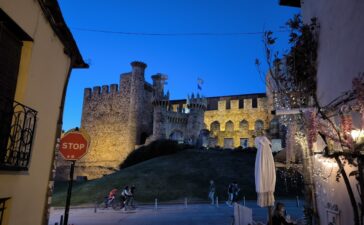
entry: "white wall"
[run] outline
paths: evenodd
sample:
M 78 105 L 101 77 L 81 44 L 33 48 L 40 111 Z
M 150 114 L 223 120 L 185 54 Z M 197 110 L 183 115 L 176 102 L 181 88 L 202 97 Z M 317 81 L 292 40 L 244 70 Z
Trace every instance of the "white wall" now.
M 352 89 L 352 80 L 360 72 L 364 72 L 364 1 L 360 0 L 301 0 L 302 7 L 302 13 L 304 22 L 309 23 L 311 18 L 316 17 L 320 26 L 318 55 L 317 94 L 320 104 L 323 106 L 333 100 L 344 92 Z M 316 157 L 315 162 L 317 168 L 325 168 L 325 170 L 332 170 L 330 177 L 326 181 L 321 177 L 315 177 L 317 192 L 317 199 L 320 215 L 321 224 L 327 224 L 327 203 L 337 204 L 339 206 L 341 223 L 347 225 L 353 224 L 353 218 L 352 207 L 345 187 L 342 178 L 338 184 L 335 179 L 337 169 L 335 163 L 324 160 L 318 160 Z M 357 197 L 356 181 L 351 178 L 352 186 Z M 347 173 L 356 168 L 346 166 Z M 359 126 L 358 119 L 354 125 Z
M 350 202 L 348 192 L 342 177 L 339 180 L 339 182 L 336 181 L 336 177 L 338 169 L 338 165 L 334 159 L 329 159 L 329 158 L 316 155 L 314 162 L 314 179 L 316 191 L 317 202 L 318 208 L 318 212 L 320 216 L 320 224 L 325 225 L 332 221 L 332 217 L 336 217 L 336 225 L 347 225 L 354 224 L 354 220 L 353 209 Z M 358 193 L 356 187 L 357 180 L 353 176 L 349 178 L 354 194 L 357 199 L 359 198 Z M 356 168 L 348 165 L 345 166 L 345 171 L 348 175 Z M 338 216 L 334 211 L 336 210 L 329 209 L 328 204 L 334 205 L 338 205 Z
M 317 17 L 320 25 L 318 57 L 318 90 L 317 94 L 322 105 L 332 100 L 341 93 L 352 88 L 352 81 L 353 77 L 357 76 L 359 72 L 364 72 L 364 46 L 363 42 L 364 38 L 364 1 L 358 0 L 303 0 L 302 3 L 302 13 L 304 21 L 309 24 L 311 17 Z

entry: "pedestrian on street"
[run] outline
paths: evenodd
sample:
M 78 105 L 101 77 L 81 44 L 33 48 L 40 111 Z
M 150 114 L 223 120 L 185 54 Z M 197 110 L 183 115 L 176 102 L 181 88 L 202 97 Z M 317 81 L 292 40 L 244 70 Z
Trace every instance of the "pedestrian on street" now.
M 232 203 L 235 202 L 237 202 L 238 199 L 238 195 L 240 191 L 240 189 L 236 181 L 234 181 L 233 184 L 233 196 Z
M 234 198 L 234 184 L 232 183 L 231 182 L 228 186 L 228 200 L 226 202 L 227 205 L 231 207 L 232 207 L 232 203 Z
M 216 190 L 215 184 L 213 180 L 210 180 L 209 192 L 208 197 L 211 201 L 211 205 L 214 205 L 215 194 Z

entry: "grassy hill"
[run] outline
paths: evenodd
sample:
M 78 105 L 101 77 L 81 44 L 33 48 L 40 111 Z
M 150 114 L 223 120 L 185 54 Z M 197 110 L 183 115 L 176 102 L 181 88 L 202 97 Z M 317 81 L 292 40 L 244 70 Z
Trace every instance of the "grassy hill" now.
M 248 199 L 256 199 L 254 179 L 254 174 L 255 152 L 241 151 L 217 150 L 206 150 L 202 151 L 192 150 L 185 150 L 172 155 L 154 158 L 123 169 L 115 173 L 96 180 L 88 181 L 74 184 L 71 204 L 76 205 L 98 202 L 101 202 L 103 198 L 112 188 L 116 187 L 119 189 L 127 185 L 136 185 L 136 200 L 140 202 L 153 202 L 156 197 L 161 201 L 172 201 L 181 200 L 186 197 L 192 200 L 207 200 L 207 195 L 209 184 L 209 180 L 213 179 L 216 183 L 219 199 L 226 199 L 227 185 L 233 181 L 237 181 L 241 189 L 240 196 L 244 196 Z M 288 187 L 284 183 L 292 183 L 282 179 L 281 176 L 277 176 L 276 195 L 283 197 L 296 196 L 299 192 L 298 188 Z M 63 206 L 66 198 L 67 183 L 56 183 L 54 192 L 52 205 L 57 206 Z

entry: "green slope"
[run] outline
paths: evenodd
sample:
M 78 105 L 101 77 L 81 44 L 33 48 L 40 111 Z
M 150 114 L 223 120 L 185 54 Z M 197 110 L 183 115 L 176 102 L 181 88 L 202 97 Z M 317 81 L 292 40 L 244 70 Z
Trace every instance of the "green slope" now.
M 127 185 L 135 185 L 137 189 L 136 192 L 136 200 L 140 202 L 153 202 L 156 197 L 161 201 L 172 201 L 181 200 L 186 197 L 192 200 L 207 200 L 207 195 L 210 178 L 216 182 L 219 199 L 226 199 L 226 193 L 228 184 L 233 181 L 237 181 L 241 189 L 241 197 L 245 195 L 247 199 L 252 198 L 256 198 L 254 182 L 254 173 L 255 153 L 244 151 L 229 151 L 225 150 L 215 151 L 206 151 L 187 150 L 171 155 L 159 157 L 140 163 L 99 179 L 75 184 L 72 193 L 72 204 L 76 205 L 88 203 L 100 202 L 103 198 L 112 188 L 116 187 L 119 189 Z M 52 205 L 59 206 L 63 206 L 65 202 L 67 183 L 56 183 Z M 286 187 L 278 175 L 277 194 L 281 196 L 295 196 L 298 192 L 289 188 L 287 193 Z

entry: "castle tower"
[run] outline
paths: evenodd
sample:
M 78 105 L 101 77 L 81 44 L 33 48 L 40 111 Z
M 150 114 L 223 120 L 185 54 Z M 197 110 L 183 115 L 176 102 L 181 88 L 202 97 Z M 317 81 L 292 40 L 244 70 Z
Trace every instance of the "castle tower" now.
M 203 97 L 198 94 L 197 94 L 196 98 L 193 93 L 190 98 L 190 96 L 188 96 L 187 101 L 187 106 L 189 110 L 190 111 L 188 116 L 187 131 L 187 136 L 192 142 L 192 144 L 196 144 L 201 130 L 204 128 L 204 111 L 206 110 L 207 106 L 207 99 Z
M 136 144 L 138 145 L 141 130 L 143 114 L 144 87 L 145 83 L 144 74 L 145 69 L 147 66 L 145 63 L 137 61 L 131 62 L 132 70 L 130 88 L 130 103 L 128 121 L 128 127 L 130 134 L 128 146 L 130 150 L 134 150 Z
M 154 108 L 153 121 L 153 140 L 164 139 L 166 138 L 166 129 L 167 119 L 166 114 L 168 109 L 169 101 L 169 93 L 165 94 L 164 93 L 164 86 L 166 79 L 167 81 L 167 76 L 159 73 L 157 74 L 152 76 L 153 82 L 153 87 L 154 91 L 153 94 L 152 103 Z

